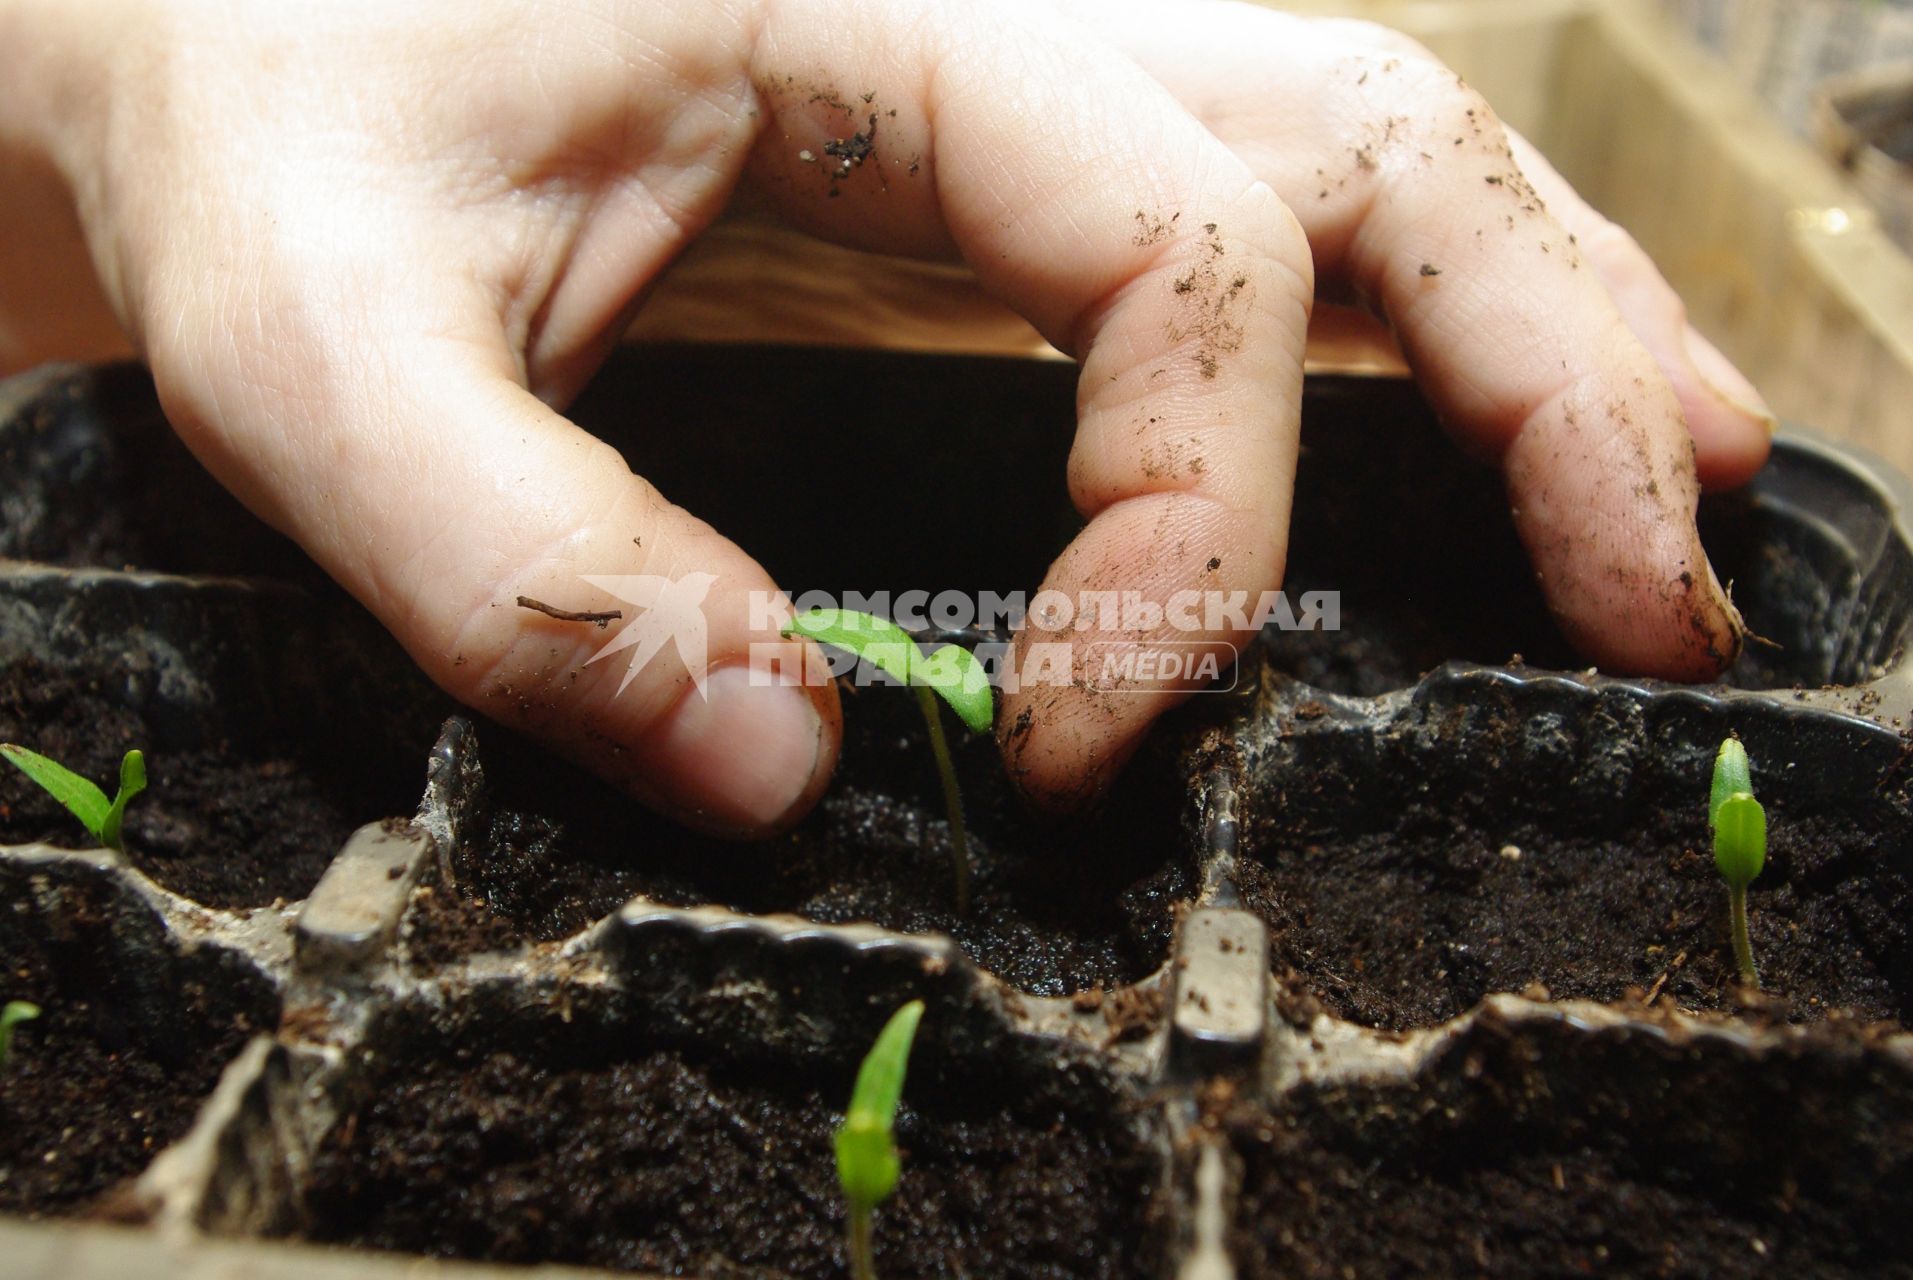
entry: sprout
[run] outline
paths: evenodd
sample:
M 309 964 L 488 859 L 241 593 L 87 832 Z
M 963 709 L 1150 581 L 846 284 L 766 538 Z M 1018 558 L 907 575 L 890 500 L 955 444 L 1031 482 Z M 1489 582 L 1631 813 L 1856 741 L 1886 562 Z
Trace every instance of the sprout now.
M 7 1001 L 0 1013 L 0 1070 L 4 1070 L 9 1062 L 14 1027 L 19 1023 L 39 1018 L 41 1011 L 40 1007 L 28 1001 Z
M 0 755 L 12 763 L 72 813 L 103 846 L 116 852 L 122 852 L 121 828 L 124 812 L 129 802 L 146 788 L 146 776 L 143 755 L 138 749 L 127 752 L 121 764 L 118 793 L 110 801 L 99 787 L 49 758 L 13 744 L 0 744 Z
M 1732 939 L 1737 968 L 1743 982 L 1758 987 L 1758 977 L 1752 954 L 1747 921 L 1747 888 L 1763 869 L 1766 852 L 1766 821 L 1764 809 L 1753 796 L 1749 762 L 1743 745 L 1735 738 L 1723 740 L 1715 761 L 1710 797 L 1709 820 L 1713 835 L 1716 866 L 1729 888 Z
M 850 653 L 916 689 L 942 785 L 952 839 L 958 914 L 967 912 L 969 864 L 966 830 L 958 781 L 933 692 L 945 699 L 972 732 L 988 732 L 994 716 L 993 693 L 981 663 L 968 650 L 949 644 L 927 654 L 910 635 L 891 622 L 866 613 L 835 609 L 815 609 L 797 617 L 782 631 L 785 636 L 799 634 Z
M 848 1247 L 854 1280 L 875 1280 L 871 1227 L 874 1209 L 893 1192 L 900 1173 L 900 1159 L 895 1146 L 892 1129 L 903 1086 L 908 1058 L 925 1005 L 920 999 L 905 1004 L 890 1017 L 860 1067 L 845 1121 L 834 1136 L 839 1179 L 849 1203 Z

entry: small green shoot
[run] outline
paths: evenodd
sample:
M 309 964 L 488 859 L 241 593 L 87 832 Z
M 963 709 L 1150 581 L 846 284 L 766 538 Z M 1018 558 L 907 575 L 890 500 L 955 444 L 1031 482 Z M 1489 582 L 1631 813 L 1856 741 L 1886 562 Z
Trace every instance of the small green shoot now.
M 103 847 L 122 853 L 122 821 L 127 804 L 147 787 L 143 754 L 137 750 L 128 751 L 121 764 L 118 793 L 109 801 L 99 786 L 46 757 L 14 744 L 0 744 L 0 755 L 12 763 L 72 813 Z
M 1766 851 L 1766 819 L 1763 807 L 1753 796 L 1749 762 L 1744 746 L 1735 738 L 1728 738 L 1721 744 L 1715 762 L 1710 795 L 1709 820 L 1713 835 L 1716 866 L 1729 889 L 1732 939 L 1737 968 L 1743 983 L 1758 987 L 1758 976 L 1751 950 L 1747 916 L 1747 889 L 1764 867 Z
M 893 1138 L 893 1125 L 904 1082 L 908 1058 L 925 1005 L 920 999 L 901 1006 L 889 1019 L 861 1065 L 844 1123 L 834 1134 L 838 1175 L 848 1201 L 848 1248 L 854 1280 L 876 1280 L 872 1242 L 872 1216 L 876 1207 L 892 1193 L 900 1175 L 900 1160 Z
M 9 1061 L 14 1028 L 19 1023 L 38 1018 L 42 1010 L 31 1002 L 14 1000 L 7 1002 L 0 1012 L 0 1071 L 4 1071 Z
M 966 829 L 957 777 L 933 692 L 943 698 L 972 732 L 988 732 L 994 718 L 993 692 L 981 663 L 967 649 L 949 644 L 927 654 L 910 635 L 890 621 L 869 614 L 839 609 L 815 609 L 798 616 L 782 631 L 786 637 L 797 634 L 846 651 L 916 689 L 942 785 L 952 839 L 958 915 L 967 913 L 969 890 L 969 860 Z

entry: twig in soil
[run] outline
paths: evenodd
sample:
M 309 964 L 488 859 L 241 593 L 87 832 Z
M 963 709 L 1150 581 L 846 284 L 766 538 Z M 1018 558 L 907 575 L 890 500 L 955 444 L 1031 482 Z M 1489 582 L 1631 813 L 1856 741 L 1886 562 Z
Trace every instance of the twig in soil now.
M 611 622 L 622 619 L 621 610 L 593 611 L 575 611 L 563 609 L 521 594 L 515 600 L 519 607 L 538 612 L 560 621 L 595 624 L 602 630 Z
M 1688 954 L 1683 949 L 1657 978 L 1646 995 L 1643 1002 L 1647 1006 L 1652 1006 L 1673 973 L 1683 965 Z

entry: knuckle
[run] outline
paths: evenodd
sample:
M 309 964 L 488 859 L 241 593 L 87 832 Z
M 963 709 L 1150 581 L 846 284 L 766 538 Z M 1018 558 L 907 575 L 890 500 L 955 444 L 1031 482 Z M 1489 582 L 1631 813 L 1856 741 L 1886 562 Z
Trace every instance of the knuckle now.
M 1254 194 L 1260 221 L 1266 229 L 1269 250 L 1275 258 L 1294 269 L 1300 270 L 1312 263 L 1312 253 L 1305 229 L 1292 208 L 1268 184 L 1257 182 Z
M 1644 256 L 1636 241 L 1624 228 L 1604 217 L 1597 217 L 1593 224 L 1578 237 L 1589 252 L 1621 258 L 1632 258 Z
M 1618 224 L 1597 215 L 1592 225 L 1577 235 L 1581 246 L 1604 270 L 1630 283 L 1658 278 L 1658 272 L 1651 260 L 1632 235 Z
M 1510 135 L 1489 101 L 1438 60 L 1397 59 L 1376 53 L 1366 60 L 1370 72 L 1359 110 L 1371 128 L 1381 130 L 1375 144 L 1394 153 L 1434 150 L 1434 144 L 1458 140 L 1505 155 L 1513 153 Z
M 1290 205 L 1267 183 L 1256 181 L 1244 194 L 1242 204 L 1255 231 L 1252 245 L 1282 276 L 1285 288 L 1299 298 L 1312 297 L 1314 289 L 1314 267 L 1313 254 L 1304 226 Z
M 1439 120 L 1451 123 L 1469 133 L 1478 130 L 1482 140 L 1503 149 L 1509 145 L 1509 134 L 1495 109 L 1485 96 L 1444 67 L 1430 66 L 1423 69 L 1420 82 L 1413 91 L 1417 101 L 1438 104 L 1438 110 L 1422 112 L 1430 129 L 1443 128 Z
M 1576 236 L 1579 245 L 1613 294 L 1650 300 L 1676 324 L 1685 324 L 1688 313 L 1685 303 L 1666 281 L 1651 258 L 1626 229 L 1596 214 L 1590 225 L 1577 231 Z

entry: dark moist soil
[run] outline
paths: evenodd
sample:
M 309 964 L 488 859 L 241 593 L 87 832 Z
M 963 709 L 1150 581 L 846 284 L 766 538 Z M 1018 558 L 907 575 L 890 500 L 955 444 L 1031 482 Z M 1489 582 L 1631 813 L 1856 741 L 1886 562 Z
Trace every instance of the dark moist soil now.
M 902 931 L 948 933 L 981 966 L 1024 991 L 1047 995 L 1125 985 L 1156 969 L 1168 954 L 1173 904 L 1192 895 L 1194 883 L 1178 827 L 1186 795 L 1168 734 L 1133 763 L 1109 805 L 1089 822 L 1063 827 L 1039 827 L 1012 792 L 991 738 L 967 735 L 955 742 L 971 842 L 971 906 L 965 917 L 955 915 L 953 867 L 941 795 L 915 700 L 899 688 L 867 688 L 846 696 L 846 742 L 836 779 L 817 810 L 793 832 L 772 842 L 739 844 L 700 837 L 654 816 L 595 780 L 492 726 L 479 729 L 492 804 L 451 860 L 457 889 L 428 884 L 407 928 L 412 956 L 434 964 L 472 950 L 567 937 L 640 894 L 673 906 L 718 903 L 746 913 L 789 912 L 822 922 L 872 921 Z
M 1661 814 L 1619 836 L 1566 835 L 1531 820 L 1511 819 L 1501 826 L 1457 804 L 1416 803 L 1388 829 L 1336 838 L 1286 836 L 1267 821 L 1238 869 L 1246 905 L 1271 924 L 1274 969 L 1336 1017 L 1389 1031 L 1431 1025 L 1456 1016 L 1496 991 L 1613 1001 L 1631 992 L 1686 1009 L 1739 1010 L 1748 1001 L 1735 980 L 1727 923 L 1727 901 L 1700 813 Z M 1796 817 L 1769 803 L 1769 861 L 1750 892 L 1750 932 L 1763 990 L 1761 1014 L 1806 1022 L 1838 1010 L 1855 1019 L 1913 1022 L 1913 886 L 1885 869 L 1903 858 L 1892 837 L 1826 813 Z M 1290 1007 L 1300 1016 L 1312 1011 L 1306 999 Z
M 0 998 L 29 1000 L 43 1009 L 40 1018 L 16 1026 L 10 1062 L 0 1080 L 0 1210 L 31 1216 L 81 1214 L 101 1194 L 142 1170 L 161 1149 L 184 1134 L 224 1068 L 253 1033 L 270 1032 L 278 1017 L 268 990 L 210 963 L 183 962 L 157 980 L 140 958 L 122 955 L 107 936 L 114 925 L 98 904 L 70 891 L 57 933 L 48 937 L 11 910 L 0 917 Z M 142 993 L 134 985 L 143 979 L 158 989 Z
M 627 1047 L 620 1053 L 530 1033 L 508 1046 L 477 1044 L 387 1057 L 371 1103 L 340 1120 L 318 1151 L 308 1203 L 314 1240 L 513 1263 L 561 1262 L 676 1274 L 838 1278 L 845 1274 L 841 1201 L 832 1158 L 832 1134 L 841 1117 L 827 1099 L 848 1091 L 850 1080 L 809 1081 L 785 1071 L 749 1073 L 673 1050 Z M 968 1097 L 906 1098 L 896 1126 L 904 1167 L 897 1192 L 876 1214 L 876 1263 L 882 1276 L 1150 1276 L 1155 1163 L 1105 1103 L 1092 1114 L 1004 1101 L 979 1079 Z
M 114 790 L 123 753 L 136 746 L 146 753 L 149 788 L 130 805 L 124 822 L 127 854 L 135 866 L 169 889 L 209 906 L 255 907 L 305 896 L 353 829 L 365 822 L 415 809 L 423 777 L 424 744 L 414 752 L 418 764 L 404 770 L 365 767 L 373 756 L 388 765 L 391 757 L 358 744 L 334 743 L 319 725 L 283 740 L 280 751 L 253 752 L 222 741 L 172 750 L 166 744 L 167 730 L 127 703 L 115 677 L 79 675 L 25 659 L 0 669 L 0 740 L 23 744 Z M 11 766 L 0 767 L 0 843 L 46 842 L 65 847 L 92 847 L 91 837 L 57 802 Z
M 1877 1052 L 1862 1056 L 1853 1035 L 1760 1064 L 1716 1045 L 1704 1049 L 1649 1034 L 1574 1033 L 1571 1028 L 1509 1036 L 1493 1025 L 1464 1039 L 1415 1084 L 1319 1088 L 1292 1095 L 1275 1114 L 1243 1112 L 1230 1125 L 1245 1174 L 1232 1240 L 1244 1280 L 1441 1276 L 1841 1277 L 1913 1275 L 1913 1229 L 1904 1210 L 1913 1194 L 1913 1139 L 1903 1119 L 1913 1111 L 1906 1075 Z

